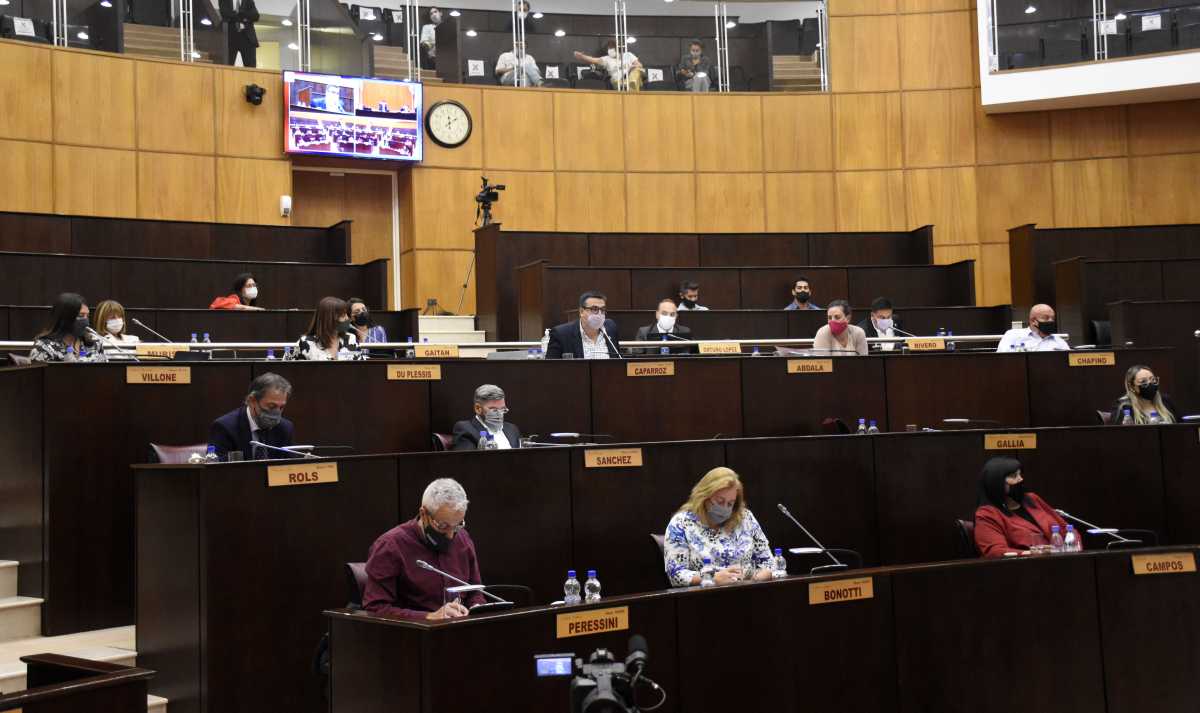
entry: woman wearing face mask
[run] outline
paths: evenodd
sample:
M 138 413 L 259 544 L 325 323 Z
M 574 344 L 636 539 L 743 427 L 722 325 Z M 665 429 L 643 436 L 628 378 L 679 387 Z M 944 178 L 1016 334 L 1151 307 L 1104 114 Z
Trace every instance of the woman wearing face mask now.
M 987 461 L 980 475 L 974 533 L 976 546 L 983 558 L 999 558 L 1010 552 L 1027 552 L 1033 545 L 1049 545 L 1053 526 L 1057 526 L 1064 535 L 1068 524 L 1054 509 L 1035 493 L 1026 490 L 1020 462 L 1010 457 L 994 457 Z
M 751 511 L 746 507 L 742 483 L 734 471 L 725 467 L 717 467 L 705 474 L 692 490 L 690 497 L 668 523 L 664 539 L 664 556 L 666 573 L 674 587 L 699 585 L 701 581 L 700 572 L 706 557 L 717 570 L 714 579 L 718 586 L 746 579 L 770 580 L 773 557 L 769 542 Z
M 1157 412 L 1160 423 L 1176 423 L 1178 411 L 1170 398 L 1160 391 L 1159 379 L 1148 366 L 1136 365 L 1125 372 L 1125 394 L 1118 399 L 1112 410 L 1112 423 L 1124 425 L 1137 425 L 1155 423 L 1152 413 Z
M 822 350 L 835 356 L 866 355 L 869 350 L 864 330 L 851 322 L 851 308 L 846 300 L 834 300 L 826 307 L 828 324 L 820 328 L 816 333 L 813 346 L 814 350 Z
M 608 40 L 605 45 L 605 55 L 598 57 L 592 57 L 578 51 L 574 52 L 574 56 L 578 61 L 587 63 L 603 69 L 609 76 L 609 80 L 613 88 L 617 88 L 623 74 L 628 78 L 629 91 L 640 91 L 645 74 L 645 70 L 636 56 L 627 50 L 622 59 L 618 53 L 615 40 Z
M 308 360 L 319 361 L 338 360 L 344 349 L 349 353 L 350 359 L 357 360 L 363 358 L 363 354 L 358 351 L 358 341 L 350 320 L 348 306 L 345 300 L 331 296 L 323 298 L 319 303 L 305 335 L 301 336 L 293 350 L 286 358 L 292 360 Z
M 258 287 L 253 275 L 249 273 L 243 273 L 234 278 L 232 294 L 214 299 L 210 305 L 210 309 L 257 310 L 264 309 L 256 306 L 256 302 L 258 295 Z
M 386 332 L 382 326 L 374 324 L 369 311 L 364 301 L 356 297 L 348 300 L 351 321 L 359 344 L 378 343 L 383 343 L 387 341 Z
M 112 300 L 105 300 L 99 304 L 93 314 L 94 320 L 94 329 L 102 335 L 107 346 L 117 349 L 124 347 L 132 347 L 139 343 L 140 339 L 134 335 L 126 334 L 126 327 L 125 310 L 121 304 Z M 113 355 L 114 351 L 108 351 L 109 356 Z
M 56 299 L 51 309 L 49 325 L 37 335 L 29 357 L 32 361 L 52 362 L 71 361 L 81 348 L 94 344 L 94 338 L 89 335 L 89 309 L 82 296 L 74 293 L 61 293 Z

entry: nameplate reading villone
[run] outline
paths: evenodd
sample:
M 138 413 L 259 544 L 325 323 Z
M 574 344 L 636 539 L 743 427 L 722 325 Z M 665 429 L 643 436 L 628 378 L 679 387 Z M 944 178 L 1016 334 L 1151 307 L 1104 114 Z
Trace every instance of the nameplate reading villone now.
M 312 464 L 301 463 L 290 465 L 267 466 L 268 487 L 300 485 L 311 485 L 338 482 L 338 470 L 336 462 L 323 462 Z
M 638 448 L 624 448 L 620 449 L 593 449 L 584 451 L 585 468 L 612 468 L 639 467 L 643 466 L 642 450 Z
M 809 604 L 814 605 L 852 601 L 873 598 L 873 578 L 868 576 L 863 578 L 843 579 L 809 584 Z
M 616 631 L 627 630 L 629 626 L 629 611 L 628 606 L 624 606 L 574 613 L 559 614 L 556 618 L 556 638 L 565 638 Z
M 1012 433 L 1010 434 L 984 434 L 984 450 L 1004 450 L 1037 449 L 1037 433 Z
M 170 385 L 191 384 L 191 368 L 182 366 L 130 366 L 126 368 L 126 384 Z

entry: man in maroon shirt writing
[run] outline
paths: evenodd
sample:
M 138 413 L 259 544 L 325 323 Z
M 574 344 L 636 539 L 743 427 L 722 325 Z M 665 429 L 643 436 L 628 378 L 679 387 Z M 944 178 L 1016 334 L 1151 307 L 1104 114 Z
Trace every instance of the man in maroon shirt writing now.
M 421 560 L 470 584 L 482 583 L 473 542 L 464 528 L 468 502 L 464 488 L 453 479 L 444 478 L 432 481 L 425 490 L 417 517 L 386 532 L 372 545 L 366 565 L 367 580 L 363 596 L 364 608 L 373 613 L 413 620 L 436 620 L 468 616 L 468 607 L 484 602 L 480 592 L 470 592 L 462 602 L 445 589 L 459 584 L 418 566 L 417 561 Z

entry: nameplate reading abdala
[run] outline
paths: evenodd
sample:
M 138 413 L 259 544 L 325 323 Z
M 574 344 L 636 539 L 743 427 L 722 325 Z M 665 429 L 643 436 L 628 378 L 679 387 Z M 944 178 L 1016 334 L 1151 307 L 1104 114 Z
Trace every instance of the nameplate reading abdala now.
M 171 345 L 149 344 L 140 343 L 135 346 L 135 354 L 140 357 L 145 356 L 169 359 L 173 359 L 176 353 L 189 351 L 188 345 L 170 346 Z
M 634 361 L 627 361 L 627 377 L 636 377 L 675 376 L 675 367 L 674 362 L 668 361 L 640 362 Z
M 699 354 L 740 354 L 742 350 L 740 342 L 726 341 L 709 341 L 699 343 Z
M 556 638 L 565 638 L 617 631 L 628 630 L 629 626 L 629 606 L 622 606 L 581 612 L 560 614 L 556 618 Z
M 1135 555 L 1131 557 L 1134 575 L 1186 573 L 1193 573 L 1197 571 L 1194 552 L 1175 552 L 1173 553 L 1162 553 Z
M 1037 449 L 1037 433 L 1012 433 L 1010 434 L 984 434 L 984 450 L 1004 450 Z
M 945 338 L 910 338 L 905 340 L 905 346 L 910 351 L 945 351 Z
M 614 468 L 641 467 L 643 463 L 642 452 L 641 448 L 622 448 L 618 449 L 593 449 L 584 451 L 585 468 Z
M 441 365 L 435 364 L 417 364 L 413 365 L 403 364 L 388 364 L 387 369 L 387 380 L 408 380 L 423 381 L 442 380 Z
M 454 345 L 420 344 L 414 346 L 414 353 L 417 358 L 424 358 L 428 359 L 433 358 L 445 359 L 452 358 L 459 358 L 459 347 Z
M 853 601 L 873 598 L 873 577 L 862 577 L 864 578 L 843 579 L 809 584 L 809 604 L 813 605 Z
M 169 385 L 191 384 L 191 367 L 181 366 L 128 366 L 126 370 L 126 384 Z
M 832 359 L 791 359 L 787 361 L 787 374 L 795 374 L 833 373 L 834 368 Z
M 1114 352 L 1070 352 L 1068 355 L 1068 365 L 1071 367 L 1079 367 L 1098 366 L 1107 367 L 1116 366 L 1116 358 Z
M 289 465 L 267 466 L 268 487 L 274 487 L 300 485 L 312 485 L 338 482 L 338 470 L 336 462 L 327 462 L 307 464 L 303 462 Z

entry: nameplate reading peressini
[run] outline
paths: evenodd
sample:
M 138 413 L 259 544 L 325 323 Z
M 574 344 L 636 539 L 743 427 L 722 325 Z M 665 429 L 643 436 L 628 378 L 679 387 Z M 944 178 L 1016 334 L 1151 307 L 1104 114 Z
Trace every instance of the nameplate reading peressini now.
M 709 342 L 701 342 L 699 345 L 699 354 L 741 354 L 741 346 L 740 342 L 721 341 L 711 341 Z
M 1107 367 L 1116 365 L 1116 360 L 1115 353 L 1111 352 L 1070 352 L 1068 355 L 1068 366 L 1073 367 L 1102 366 Z
M 787 361 L 787 374 L 795 374 L 832 373 L 834 369 L 832 359 L 791 359 Z
M 460 357 L 458 345 L 448 345 L 420 344 L 414 346 L 414 353 L 417 358 L 456 358 Z
M 627 630 L 629 626 L 629 610 L 627 606 L 609 608 L 575 613 L 558 614 L 556 618 L 556 638 L 565 638 L 616 631 Z
M 809 601 L 810 605 L 826 604 L 867 599 L 873 598 L 873 577 L 868 577 L 861 578 L 843 579 L 809 584 Z
M 138 356 L 149 356 L 169 359 L 173 359 L 176 353 L 189 351 L 188 345 L 172 346 L 168 346 L 156 344 L 146 344 L 140 343 L 135 346 L 135 354 Z
M 1037 449 L 1037 435 L 1033 433 L 1013 433 L 1011 434 L 985 434 L 984 439 L 985 450 L 1004 450 Z
M 1138 555 L 1131 556 L 1134 575 L 1182 573 L 1193 573 L 1197 571 L 1194 553 L 1190 552 L 1177 552 L 1175 553 L 1162 553 Z
M 584 454 L 585 468 L 614 468 L 639 467 L 643 466 L 642 450 L 638 448 L 625 448 L 621 449 L 600 449 L 586 450 Z
M 441 380 L 441 365 L 433 364 L 419 364 L 415 365 L 391 364 L 387 368 L 387 380 L 415 380 L 420 381 Z
M 674 362 L 668 361 L 641 362 L 631 361 L 627 361 L 627 377 L 636 377 L 675 376 L 675 367 Z
M 170 385 L 191 384 L 191 368 L 184 366 L 128 366 L 126 370 L 127 384 Z
M 303 485 L 312 485 L 338 482 L 338 470 L 336 461 L 310 464 L 300 463 L 289 465 L 268 466 L 268 487 Z
M 905 341 L 906 348 L 910 351 L 941 351 L 945 350 L 945 339 L 941 338 L 910 338 Z

